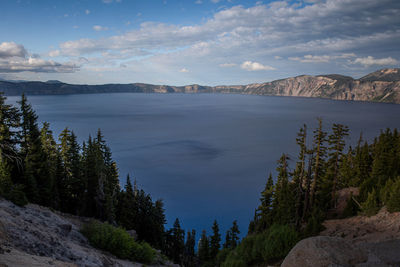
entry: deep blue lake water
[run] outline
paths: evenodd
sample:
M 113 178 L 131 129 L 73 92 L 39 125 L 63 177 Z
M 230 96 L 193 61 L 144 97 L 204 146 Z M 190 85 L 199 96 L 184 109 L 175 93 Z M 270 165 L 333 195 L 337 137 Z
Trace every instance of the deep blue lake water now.
M 116 94 L 67 95 L 57 96 L 32 96 L 28 98 L 39 116 L 39 120 L 50 122 L 52 131 L 57 135 L 67 126 L 77 134 L 80 141 L 86 140 L 89 134 L 94 135 L 100 127 L 119 167 L 122 186 L 128 173 L 136 178 L 139 186 L 152 195 L 154 199 L 160 198 L 164 200 L 168 222 L 167 227 L 171 226 L 176 217 L 180 219 L 183 227 L 187 230 L 193 228 L 197 230 L 197 238 L 203 228 L 210 234 L 212 221 L 216 218 L 223 231 L 223 237 L 233 220 L 237 219 L 242 233 L 246 234 L 248 224 L 259 202 L 260 193 L 263 189 L 269 172 L 274 173 L 277 160 L 283 152 L 288 153 L 294 160 L 297 155 L 295 140 L 297 131 L 306 122 L 311 136 L 311 129 L 316 128 L 316 117 L 322 117 L 327 131 L 333 122 L 349 125 L 351 132 L 348 142 L 356 144 L 361 131 L 366 139 L 370 140 L 377 135 L 381 129 L 400 127 L 400 105 L 299 98 L 212 94 L 153 94 L 122 93 Z M 8 97 L 10 102 L 16 102 L 20 97 Z

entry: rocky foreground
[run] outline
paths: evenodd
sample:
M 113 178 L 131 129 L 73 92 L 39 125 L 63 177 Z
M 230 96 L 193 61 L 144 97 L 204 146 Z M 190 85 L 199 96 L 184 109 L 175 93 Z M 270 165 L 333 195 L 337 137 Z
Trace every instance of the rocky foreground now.
M 145 84 L 141 83 L 121 84 L 87 85 L 82 85 L 68 84 L 57 81 L 39 82 L 34 82 L 30 81 L 24 82 L 0 81 L 0 92 L 4 92 L 7 95 L 20 95 L 24 92 L 26 95 L 67 94 L 82 94 L 126 92 L 135 93 L 226 93 L 247 94 L 277 96 L 289 96 L 323 98 L 341 100 L 370 101 L 392 103 L 400 103 L 400 68 L 392 68 L 390 69 L 383 69 L 369 74 L 359 79 L 354 79 L 350 77 L 336 74 L 311 76 L 312 75 L 304 75 L 282 79 L 270 82 L 241 85 L 204 86 L 198 85 L 177 86 Z
M 22 207 L 17 206 L 10 202 L 5 200 L 0 200 L 0 267 L 29 266 L 54 266 L 86 266 L 84 267 L 113 266 L 127 267 L 136 266 L 143 266 L 142 264 L 121 260 L 106 252 L 98 250 L 89 245 L 88 241 L 79 231 L 79 227 L 89 219 L 53 212 L 47 208 L 32 204 Z M 164 265 L 153 265 L 156 266 L 166 266 Z
M 78 230 L 89 219 L 51 211 L 47 208 L 32 204 L 22 207 L 17 206 L 8 201 L 0 200 L 0 267 L 29 266 L 66 266 L 70 267 L 77 266 L 119 266 L 123 267 L 134 266 L 144 266 L 139 263 L 134 263 L 118 259 L 106 252 L 98 250 L 90 246 L 86 238 Z M 313 266 L 344 266 L 375 267 L 400 266 L 400 212 L 390 214 L 384 207 L 378 214 L 370 217 L 362 216 L 357 216 L 345 219 L 329 220 L 325 221 L 324 225 L 326 229 L 318 236 L 305 239 L 299 242 L 290 252 L 282 263 L 282 267 Z M 160 264 L 155 266 L 173 266 Z
M 384 207 L 378 214 L 370 217 L 362 216 L 357 216 L 345 219 L 331 220 L 325 221 L 324 225 L 326 229 L 320 233 L 320 236 L 308 238 L 301 241 L 292 249 L 283 262 L 282 267 L 307 266 L 346 266 L 373 267 L 400 266 L 400 212 L 394 213 L 389 213 Z

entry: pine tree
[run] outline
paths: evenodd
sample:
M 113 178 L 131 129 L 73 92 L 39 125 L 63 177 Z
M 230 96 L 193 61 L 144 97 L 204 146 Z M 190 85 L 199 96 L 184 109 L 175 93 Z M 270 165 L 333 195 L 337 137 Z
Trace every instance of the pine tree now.
M 0 91 L 0 155 L 2 158 L 4 164 L 8 165 L 10 174 L 10 176 L 13 168 L 17 170 L 22 168 L 22 158 L 18 154 L 16 146 L 19 142 L 19 130 L 20 116 L 17 108 L 5 103 L 6 99 Z M 14 179 L 12 179 L 14 183 L 21 183 L 20 175 L 15 175 Z
M 53 137 L 53 133 L 50 129 L 50 123 L 44 122 L 42 128 L 40 132 L 42 146 L 46 156 L 46 167 L 49 171 L 49 181 L 51 184 L 49 185 L 51 193 L 51 199 L 48 205 L 53 208 L 58 209 L 60 208 L 60 197 L 58 191 L 59 186 L 58 185 L 58 178 L 59 172 L 62 167 L 61 161 L 59 160 L 60 154 L 58 150 L 57 145 Z
M 52 183 L 50 180 L 49 170 L 46 164 L 46 154 L 42 146 L 39 129 L 37 123 L 37 116 L 32 107 L 27 101 L 26 97 L 23 94 L 20 102 L 21 116 L 22 139 L 21 146 L 22 154 L 25 159 L 24 164 L 24 174 L 23 174 L 26 193 L 29 201 L 43 205 L 45 205 L 51 201 L 52 193 Z
M 221 236 L 219 232 L 219 228 L 218 224 L 216 220 L 215 219 L 212 228 L 213 233 L 210 237 L 210 257 L 211 259 L 215 259 L 218 253 L 220 248 Z
M 233 222 L 232 226 L 229 231 L 230 235 L 230 243 L 229 248 L 236 248 L 237 244 L 238 246 L 239 239 L 239 235 L 240 233 L 239 228 L 237 224 L 237 220 L 233 221 Z
M 341 124 L 333 124 L 332 130 L 333 132 L 329 137 L 329 157 L 328 166 L 327 179 L 331 184 L 331 194 L 332 206 L 336 208 L 336 194 L 340 182 L 339 171 L 339 166 L 341 162 L 345 145 L 344 137 L 348 136 L 348 131 L 349 131 L 348 127 Z
M 118 224 L 129 230 L 135 229 L 135 220 L 137 216 L 138 210 L 137 212 L 137 207 L 136 200 L 134 195 L 133 188 L 131 183 L 129 173 L 126 179 L 126 183 L 123 191 L 119 192 L 119 199 L 117 209 L 117 220 Z
M 313 178 L 310 191 L 310 206 L 314 208 L 315 201 L 315 197 L 318 185 L 321 183 L 320 179 L 323 175 L 323 171 L 325 158 L 326 154 L 326 148 L 324 144 L 326 137 L 327 133 L 323 131 L 322 123 L 322 119 L 318 117 L 318 128 L 314 132 L 313 148 L 314 152 L 314 158 L 312 170 L 313 172 Z
M 274 222 L 282 224 L 288 224 L 294 222 L 295 214 L 294 208 L 295 204 L 294 194 L 293 193 L 296 189 L 291 187 L 289 184 L 289 180 L 288 163 L 289 158 L 286 154 L 282 154 L 281 158 L 279 159 L 277 168 L 278 176 L 275 188 L 273 204 L 273 210 Z M 290 189 L 294 189 L 293 191 Z
M 184 242 L 184 238 L 185 234 L 184 230 L 182 230 L 180 226 L 179 219 L 177 218 L 174 223 L 173 227 L 171 230 L 172 242 L 171 247 L 171 251 L 170 255 L 172 260 L 176 263 L 180 263 L 181 262 L 185 247 Z
M 199 241 L 198 256 L 199 260 L 203 263 L 207 262 L 210 258 L 210 247 L 209 240 L 208 238 L 205 230 L 203 230 L 202 233 L 201 237 Z
M 298 157 L 298 161 L 296 164 L 296 168 L 294 172 L 293 182 L 296 186 L 296 194 L 295 199 L 296 197 L 295 210 L 295 223 L 296 227 L 299 227 L 301 218 L 302 218 L 302 213 L 303 207 L 302 207 L 304 195 L 304 185 L 306 177 L 305 170 L 306 166 L 305 164 L 305 160 L 307 152 L 306 142 L 307 134 L 307 126 L 304 124 L 297 135 L 296 142 L 300 148 L 300 152 Z
M 195 250 L 195 237 L 196 233 L 194 229 L 191 230 L 193 231 L 188 231 L 187 233 L 187 237 L 185 245 L 185 254 L 183 262 L 183 266 L 188 267 L 194 267 L 198 265 L 196 265 Z
M 272 204 L 274 193 L 274 187 L 272 175 L 270 172 L 264 191 L 262 191 L 261 196 L 260 202 L 261 202 L 260 206 L 258 208 L 259 213 L 255 215 L 255 228 L 256 232 L 262 232 L 266 230 L 271 226 L 273 218 L 272 215 Z

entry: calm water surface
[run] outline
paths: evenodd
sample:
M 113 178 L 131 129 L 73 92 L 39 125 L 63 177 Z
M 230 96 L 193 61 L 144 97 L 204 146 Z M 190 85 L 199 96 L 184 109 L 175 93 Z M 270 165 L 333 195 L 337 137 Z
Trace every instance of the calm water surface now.
M 172 225 L 175 218 L 179 217 L 183 226 L 187 230 L 193 228 L 197 230 L 197 238 L 202 229 L 206 229 L 210 234 L 212 221 L 216 218 L 224 232 L 231 224 L 237 218 L 242 234 L 246 233 L 248 224 L 259 201 L 259 197 L 269 172 L 275 173 L 276 161 L 284 151 L 294 158 L 298 155 L 295 142 L 296 132 L 305 122 L 309 128 L 315 128 L 317 116 L 323 118 L 327 130 L 334 122 L 348 125 L 352 133 L 347 142 L 355 144 L 361 132 L 369 140 L 379 134 L 380 129 L 400 127 L 400 105 L 325 100 L 317 99 L 239 95 L 205 94 L 142 94 L 122 93 L 115 94 L 44 96 L 32 96 L 28 98 L 39 116 L 39 120 L 50 122 L 52 130 L 57 135 L 67 126 L 77 134 L 80 141 L 86 140 L 89 134 L 94 135 L 100 127 L 119 167 L 122 186 L 128 173 L 137 178 L 138 185 L 155 198 L 162 198 L 165 203 L 168 227 Z M 20 99 L 16 97 L 9 97 L 11 103 Z

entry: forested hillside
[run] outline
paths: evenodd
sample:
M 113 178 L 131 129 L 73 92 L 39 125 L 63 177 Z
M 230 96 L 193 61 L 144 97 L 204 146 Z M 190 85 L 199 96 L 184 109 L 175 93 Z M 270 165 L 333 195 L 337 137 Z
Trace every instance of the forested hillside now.
M 270 175 L 261 194 L 260 203 L 248 228 L 248 235 L 240 242 L 239 237 L 240 231 L 235 220 L 223 239 L 217 221 L 210 222 L 211 236 L 204 229 L 198 240 L 198 248 L 196 253 L 196 233 L 194 229 L 185 233 L 177 218 L 170 230 L 164 229 L 166 223 L 162 199 L 154 201 L 150 195 L 137 187 L 135 179 L 127 176 L 124 188 L 120 188 L 118 168 L 100 130 L 80 145 L 73 131 L 66 127 L 56 140 L 47 122 L 39 127 L 36 113 L 23 94 L 17 107 L 7 104 L 4 96 L 0 95 L 0 195 L 21 206 L 29 202 L 34 203 L 67 213 L 94 218 L 102 222 L 94 222 L 85 226 L 82 231 L 94 246 L 111 252 L 121 258 L 151 263 L 156 254 L 153 248 L 161 250 L 169 259 L 184 266 L 249 266 L 275 263 L 283 258 L 300 239 L 318 234 L 323 228 L 322 223 L 326 218 L 346 217 L 358 214 L 373 215 L 384 205 L 391 212 L 400 211 L 400 136 L 397 130 L 386 129 L 369 144 L 361 136 L 355 148 L 345 145 L 349 131 L 348 126 L 334 123 L 329 133 L 324 130 L 322 118 L 318 120 L 318 127 L 310 132 L 305 124 L 296 135 L 299 153 L 295 159 L 283 153 L 278 162 L 276 179 Z M 338 192 L 347 187 L 359 188 L 359 194 L 350 197 L 343 212 L 337 214 Z M 135 229 L 138 239 L 134 240 L 124 231 Z
M 289 251 L 300 239 L 319 234 L 323 229 L 322 222 L 329 218 L 342 218 L 362 214 L 369 216 L 376 214 L 384 205 L 391 212 L 400 211 L 400 136 L 397 130 L 386 129 L 370 144 L 363 140 L 361 135 L 356 147 L 346 146 L 345 140 L 349 132 L 348 127 L 340 124 L 334 124 L 330 132 L 324 132 L 321 118 L 319 120 L 319 126 L 310 133 L 305 124 L 298 132 L 296 141 L 299 147 L 298 158 L 290 159 L 287 154 L 283 154 L 278 161 L 276 181 L 270 174 L 267 180 L 265 188 L 261 194 L 260 205 L 255 211 L 254 218 L 250 224 L 247 236 L 236 249 L 228 252 L 223 252 L 226 258 L 222 266 L 250 266 L 262 264 L 272 264 L 286 256 Z M 344 210 L 341 214 L 337 214 L 338 194 L 340 190 L 349 187 L 356 187 L 360 188 L 359 195 L 350 197 Z M 312 143 L 308 144 L 307 134 L 312 134 Z M 294 166 L 290 167 L 290 162 L 295 162 Z
M 23 94 L 32 95 L 36 95 L 81 94 L 106 93 L 119 93 L 123 92 L 136 93 L 228 93 L 279 96 L 314 97 L 341 100 L 370 101 L 392 103 L 400 103 L 400 69 L 396 68 L 390 69 L 383 69 L 369 74 L 359 79 L 354 79 L 351 77 L 335 74 L 314 76 L 310 75 L 302 75 L 268 82 L 243 85 L 231 85 L 209 86 L 195 85 L 178 86 L 146 84 L 142 83 L 120 84 L 86 85 L 68 84 L 57 81 L 39 82 L 28 81 L 24 82 L 20 82 L 0 81 L 0 91 L 2 91 L 7 95 L 19 95 Z

